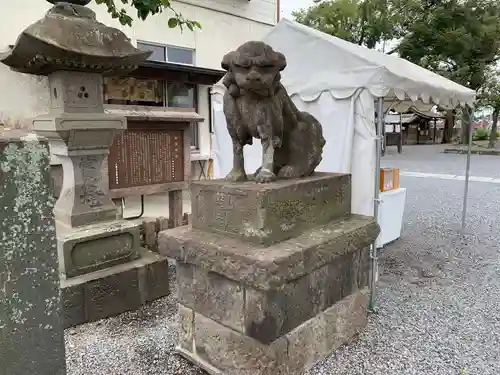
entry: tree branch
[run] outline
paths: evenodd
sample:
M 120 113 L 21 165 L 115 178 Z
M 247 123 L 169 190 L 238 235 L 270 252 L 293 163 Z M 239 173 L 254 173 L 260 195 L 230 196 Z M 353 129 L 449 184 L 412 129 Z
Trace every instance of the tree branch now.
M 397 46 L 395 47 L 385 54 L 391 55 L 396 52 L 398 51 L 399 47 L 400 46 Z

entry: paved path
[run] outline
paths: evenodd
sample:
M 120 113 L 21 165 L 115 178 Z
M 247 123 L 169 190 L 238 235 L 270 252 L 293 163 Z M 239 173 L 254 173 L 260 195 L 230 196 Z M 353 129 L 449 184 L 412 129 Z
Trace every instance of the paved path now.
M 466 176 L 464 175 L 444 174 L 434 173 L 414 172 L 410 171 L 400 170 L 400 176 L 422 178 L 429 178 L 447 180 L 465 181 Z M 479 176 L 469 176 L 469 181 L 473 182 L 477 182 L 490 183 L 500 184 L 500 178 Z
M 440 145 L 416 145 L 412 146 L 404 146 L 402 155 L 397 153 L 395 147 L 389 147 L 386 155 L 381 159 L 382 166 L 397 167 L 405 171 L 436 174 L 451 174 L 455 176 L 461 176 L 465 175 L 466 155 L 452 154 L 446 154 L 443 152 L 446 146 Z M 471 176 L 488 177 L 500 178 L 500 156 L 476 155 L 471 155 Z

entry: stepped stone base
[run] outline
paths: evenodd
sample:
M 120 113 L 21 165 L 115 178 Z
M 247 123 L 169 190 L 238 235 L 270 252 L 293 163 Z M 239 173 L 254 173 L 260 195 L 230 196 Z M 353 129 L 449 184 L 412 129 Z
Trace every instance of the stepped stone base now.
M 301 375 L 319 361 L 325 358 L 364 329 L 367 323 L 367 309 L 369 297 L 368 289 L 363 289 L 338 302 L 331 307 L 305 322 L 284 336 L 267 345 L 224 326 L 180 304 L 179 309 L 181 320 L 181 342 L 176 349 L 178 353 L 190 361 L 197 364 L 211 375 Z
M 220 181 L 192 182 L 193 216 L 192 227 L 180 227 L 160 232 L 158 242 L 159 253 L 176 260 L 179 308 L 182 326 L 178 352 L 213 375 L 300 375 L 358 333 L 366 324 L 370 267 L 369 247 L 380 233 L 375 218 L 350 214 L 350 176 L 322 173 L 304 179 L 282 181 L 261 185 L 250 182 L 233 184 Z
M 127 311 L 136 310 L 146 303 L 153 301 L 169 294 L 168 273 L 168 263 L 166 258 L 154 252 L 141 248 L 139 259 L 90 273 L 67 279 L 63 278 L 61 282 L 62 299 L 64 308 L 63 324 L 65 328 L 114 316 Z

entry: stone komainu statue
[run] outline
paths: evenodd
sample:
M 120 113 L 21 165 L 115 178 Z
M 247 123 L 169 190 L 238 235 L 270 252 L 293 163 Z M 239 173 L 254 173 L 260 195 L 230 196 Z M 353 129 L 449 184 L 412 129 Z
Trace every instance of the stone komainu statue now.
M 322 160 L 322 151 L 325 144 L 320 123 L 310 113 L 299 111 L 280 82 L 281 76 L 280 72 L 286 67 L 286 60 L 284 55 L 273 50 L 272 47 L 262 42 L 250 41 L 224 56 L 221 65 L 227 72 L 223 80 L 227 90 L 224 96 L 224 112 L 233 145 L 233 168 L 226 179 L 233 181 L 246 181 L 247 177 L 244 168 L 243 146 L 253 144 L 253 138 L 261 139 L 262 147 L 262 165 L 255 173 L 254 178 L 256 182 L 265 183 L 280 178 L 297 178 L 311 175 Z

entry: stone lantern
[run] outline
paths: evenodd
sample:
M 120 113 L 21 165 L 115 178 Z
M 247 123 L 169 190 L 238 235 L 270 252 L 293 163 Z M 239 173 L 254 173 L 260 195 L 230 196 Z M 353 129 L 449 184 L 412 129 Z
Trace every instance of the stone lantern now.
M 29 26 L 23 31 L 10 51 L 0 56 L 0 61 L 20 73 L 47 76 L 50 90 L 50 103 L 48 113 L 33 119 L 34 132 L 49 139 L 52 158 L 56 158 L 63 165 L 63 186 L 54 209 L 58 242 L 59 266 L 65 311 L 65 327 L 105 317 L 138 307 L 143 303 L 168 293 L 167 280 L 162 281 L 164 287 L 158 287 L 152 277 L 168 272 L 165 258 L 141 248 L 139 224 L 117 218 L 116 207 L 103 186 L 101 168 L 115 137 L 128 128 L 125 117 L 105 114 L 103 102 L 103 77 L 107 75 L 120 75 L 131 71 L 148 58 L 151 53 L 137 50 L 123 32 L 98 22 L 95 13 L 86 6 L 91 0 L 73 0 L 63 1 L 49 0 L 54 5 L 42 19 Z

